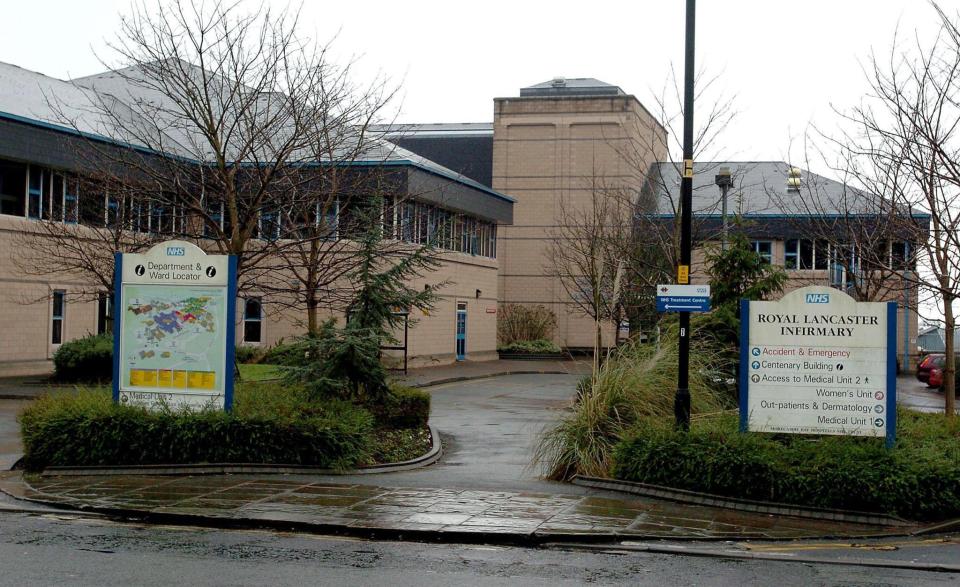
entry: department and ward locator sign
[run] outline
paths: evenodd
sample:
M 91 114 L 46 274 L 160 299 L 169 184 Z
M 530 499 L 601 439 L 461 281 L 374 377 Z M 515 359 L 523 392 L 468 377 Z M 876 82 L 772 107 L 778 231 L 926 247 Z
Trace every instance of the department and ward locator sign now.
M 885 437 L 892 445 L 896 426 L 896 302 L 859 302 L 837 289 L 812 286 L 793 291 L 776 302 L 741 302 L 740 414 L 741 431 Z
M 167 241 L 154 246 L 144 254 L 117 254 L 114 317 L 114 399 L 120 403 L 155 408 L 167 406 L 173 409 L 209 407 L 230 410 L 233 393 L 233 366 L 236 293 L 236 258 L 224 255 L 207 255 L 197 246 L 184 241 Z

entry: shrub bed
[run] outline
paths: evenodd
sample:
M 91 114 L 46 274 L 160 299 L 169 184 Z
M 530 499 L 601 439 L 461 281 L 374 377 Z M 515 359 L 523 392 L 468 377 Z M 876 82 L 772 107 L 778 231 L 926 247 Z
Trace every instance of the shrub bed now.
M 527 341 L 517 341 L 497 348 L 498 352 L 506 354 L 554 354 L 562 352 L 560 347 L 551 340 L 541 339 Z
M 273 385 L 252 385 L 238 388 L 235 408 L 230 414 L 214 411 L 190 412 L 149 412 L 144 409 L 114 404 L 108 391 L 100 389 L 42 397 L 22 413 L 19 419 L 25 451 L 23 463 L 28 470 L 40 470 L 49 466 L 79 466 L 190 463 L 267 463 L 304 465 L 342 469 L 366 462 L 370 459 L 374 421 L 370 413 L 347 402 L 329 401 L 321 405 L 304 403 L 302 392 Z
M 795 504 L 807 506 L 885 513 L 918 520 L 946 519 L 960 516 L 960 420 L 947 421 L 942 415 L 916 413 L 899 409 L 898 442 L 894 449 L 885 450 L 882 439 L 850 437 L 814 437 L 794 435 L 739 434 L 737 414 L 729 414 L 694 422 L 689 433 L 674 432 L 667 420 L 635 426 L 614 449 L 612 472 L 616 478 L 732 497 Z
M 53 359 L 56 379 L 65 382 L 90 382 L 109 381 L 112 376 L 113 337 L 107 333 L 99 335 L 90 335 L 64 343 L 60 347 L 54 354 Z
M 429 418 L 431 402 L 431 396 L 427 393 L 418 389 L 400 386 L 392 386 L 391 392 L 383 403 L 367 407 L 375 416 L 378 426 L 391 429 L 409 429 L 413 428 L 422 429 L 426 427 Z
M 548 477 L 555 479 L 567 479 L 577 474 L 604 476 L 609 474 L 613 448 L 634 425 L 647 419 L 672 421 L 677 368 L 677 343 L 666 333 L 660 346 L 632 341 L 619 348 L 615 356 L 604 363 L 595 377 L 586 377 L 578 383 L 576 400 L 571 410 L 541 436 L 535 458 L 543 466 Z M 708 348 L 695 347 L 690 357 L 690 386 L 692 393 L 692 413 L 697 414 L 714 413 L 734 405 L 731 399 L 717 389 L 716 357 Z

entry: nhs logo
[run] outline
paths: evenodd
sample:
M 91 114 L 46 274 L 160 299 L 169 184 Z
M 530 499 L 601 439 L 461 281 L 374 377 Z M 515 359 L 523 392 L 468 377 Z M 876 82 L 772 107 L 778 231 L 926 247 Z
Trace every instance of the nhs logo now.
M 185 256 L 185 248 L 180 246 L 168 246 L 166 249 L 166 256 Z
M 819 294 L 810 293 L 806 294 L 805 303 L 811 303 L 824 304 L 829 302 L 830 295 L 821 293 Z

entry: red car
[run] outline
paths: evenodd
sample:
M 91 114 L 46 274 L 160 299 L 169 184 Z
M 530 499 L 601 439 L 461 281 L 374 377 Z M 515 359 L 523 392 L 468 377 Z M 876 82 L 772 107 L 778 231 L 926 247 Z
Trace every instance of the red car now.
M 943 369 L 939 367 L 935 367 L 929 371 L 928 386 L 932 388 L 936 388 L 939 392 L 944 392 Z
M 917 379 L 922 382 L 928 383 L 930 375 L 932 369 L 942 369 L 945 364 L 945 354 L 941 353 L 932 353 L 925 356 L 920 362 L 917 367 L 916 374 Z

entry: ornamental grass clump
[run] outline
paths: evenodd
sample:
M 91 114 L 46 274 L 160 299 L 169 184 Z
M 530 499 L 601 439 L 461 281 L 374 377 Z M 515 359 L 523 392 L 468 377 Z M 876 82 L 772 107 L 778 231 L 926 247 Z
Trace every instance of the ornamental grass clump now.
M 673 421 L 673 402 L 677 379 L 677 341 L 672 333 L 666 332 L 657 344 L 629 343 L 618 350 L 615 356 L 605 362 L 595 378 L 578 386 L 578 391 L 572 410 L 555 425 L 544 432 L 538 445 L 535 459 L 544 467 L 547 477 L 554 479 L 568 479 L 577 474 L 593 476 L 610 476 L 613 448 L 628 430 L 649 421 Z M 692 412 L 695 416 L 719 412 L 734 406 L 730 397 L 721 390 L 726 374 L 719 367 L 723 360 L 719 353 L 707 344 L 692 349 L 690 361 L 690 387 L 692 395 Z

